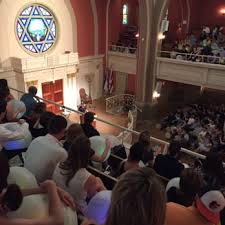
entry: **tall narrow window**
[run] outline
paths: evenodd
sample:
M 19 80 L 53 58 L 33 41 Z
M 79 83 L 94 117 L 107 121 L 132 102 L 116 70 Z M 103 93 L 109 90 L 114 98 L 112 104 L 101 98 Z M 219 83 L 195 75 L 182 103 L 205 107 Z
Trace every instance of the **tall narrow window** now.
M 124 4 L 123 7 L 123 18 L 122 23 L 123 25 L 127 25 L 128 23 L 128 4 Z

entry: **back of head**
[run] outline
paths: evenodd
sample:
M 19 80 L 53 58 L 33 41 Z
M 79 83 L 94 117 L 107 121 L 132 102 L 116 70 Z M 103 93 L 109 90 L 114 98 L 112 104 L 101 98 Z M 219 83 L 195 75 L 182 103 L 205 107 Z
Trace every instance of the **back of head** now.
M 220 177 L 221 179 L 224 175 L 224 173 L 223 162 L 219 154 L 214 152 L 210 152 L 207 156 L 204 162 L 203 163 L 203 168 L 207 174 L 209 174 L 208 173 L 212 175 L 213 174 L 218 178 Z
M 89 160 L 90 144 L 90 140 L 84 134 L 75 138 L 75 139 L 70 147 L 68 154 L 68 159 L 64 162 L 60 164 L 60 168 L 67 171 L 66 176 L 67 176 L 66 185 L 68 186 L 70 181 L 79 169 L 83 168 L 87 168 Z
M 34 86 L 30 86 L 28 90 L 28 93 L 33 96 L 36 96 L 37 92 L 37 88 Z
M 8 211 L 16 211 L 21 206 L 23 199 L 23 195 L 19 187 L 20 186 L 14 185 L 16 184 L 12 184 L 7 187 L 7 188 L 1 199 L 1 204 L 3 207 L 8 209 Z
M 143 143 L 146 147 L 150 145 L 150 132 L 146 130 L 146 131 L 141 132 L 139 136 L 139 142 Z
M 38 102 L 35 106 L 33 111 L 38 114 L 41 114 L 45 112 L 47 107 L 46 104 L 47 103 L 42 102 Z
M 144 225 L 163 225 L 165 218 L 165 212 L 166 202 L 165 191 L 162 185 L 156 176 L 156 173 L 152 170 L 148 168 L 141 168 L 143 169 L 133 170 L 128 172 L 121 176 L 121 178 L 115 186 L 112 194 L 111 205 L 105 225 L 135 225 L 139 224 Z
M 88 112 L 84 114 L 84 123 L 87 124 L 91 124 L 94 120 L 94 115 L 96 115 L 92 112 Z
M 142 158 L 144 150 L 144 145 L 142 143 L 136 142 L 138 143 L 133 144 L 130 149 L 130 154 L 129 152 L 128 160 L 131 161 L 140 162 L 138 161 L 142 160 Z
M 7 187 L 7 179 L 10 171 L 9 167 L 9 163 L 8 160 L 3 153 L 0 152 L 0 192 L 5 188 Z
M 54 113 L 50 112 L 45 112 L 41 115 L 40 120 L 40 125 L 41 125 L 45 128 L 47 128 L 49 124 L 49 122 L 52 118 L 56 116 Z
M 8 87 L 4 87 L 6 88 L 0 88 L 0 99 L 3 100 L 1 99 L 6 100 L 7 100 L 8 96 L 10 95 L 10 91 Z
M 24 103 L 21 101 L 13 99 L 14 100 L 9 101 L 7 105 L 7 119 L 10 123 L 10 121 L 15 121 L 13 120 L 19 119 L 23 116 L 26 111 L 26 107 Z
M 68 128 L 66 136 L 66 140 L 71 143 L 74 139 L 80 135 L 84 134 L 83 131 L 82 126 L 81 128 L 80 124 L 73 124 Z
M 3 99 L 1 100 L 0 101 L 0 113 L 5 113 L 6 112 L 7 102 Z
M 0 79 L 0 89 L 3 89 L 8 88 L 8 83 L 6 79 Z
M 67 121 L 64 117 L 60 116 L 54 116 L 54 117 L 50 119 L 48 127 L 48 130 L 50 134 L 54 135 L 61 134 L 59 133 L 64 132 L 67 126 Z
M 175 142 L 171 142 L 169 146 L 168 151 L 169 155 L 173 156 L 174 157 L 178 155 L 181 149 L 181 146 L 179 142 L 173 141 Z
M 190 198 L 192 199 L 190 200 L 194 200 L 194 198 L 199 192 L 200 191 L 203 184 L 203 179 L 200 173 L 196 170 L 189 168 L 187 168 L 182 171 L 180 179 L 180 189 L 184 194 L 186 196 Z

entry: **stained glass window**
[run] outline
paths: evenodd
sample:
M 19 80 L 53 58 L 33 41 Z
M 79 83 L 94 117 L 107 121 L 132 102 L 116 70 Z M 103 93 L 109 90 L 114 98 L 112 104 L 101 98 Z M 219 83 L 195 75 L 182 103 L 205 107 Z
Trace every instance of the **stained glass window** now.
M 54 16 L 49 9 L 42 5 L 33 4 L 28 6 L 22 10 L 17 18 L 16 23 L 16 33 L 18 40 L 25 50 L 31 53 L 36 54 L 41 54 L 46 52 L 53 47 L 56 41 L 57 37 L 57 27 L 56 20 Z
M 123 7 L 123 18 L 122 23 L 123 25 L 127 25 L 128 23 L 128 4 L 124 4 Z

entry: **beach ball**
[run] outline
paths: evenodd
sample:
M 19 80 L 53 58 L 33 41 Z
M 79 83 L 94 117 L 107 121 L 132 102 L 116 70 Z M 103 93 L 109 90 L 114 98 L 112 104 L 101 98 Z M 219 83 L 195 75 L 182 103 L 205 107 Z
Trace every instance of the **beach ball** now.
M 106 146 L 106 139 L 103 137 L 99 136 L 95 136 L 90 138 L 91 147 L 95 152 L 97 155 L 101 157 L 103 154 L 105 150 Z M 109 151 L 107 156 L 105 160 L 105 161 L 109 158 L 111 151 Z
M 92 198 L 88 204 L 88 206 L 84 212 L 84 216 L 88 218 L 89 219 L 93 220 L 96 224 L 101 225 L 105 224 L 105 223 L 110 205 L 111 201 L 111 199 L 112 191 L 105 190 L 100 192 L 99 192 Z
M 8 184 L 16 184 L 22 189 L 28 189 L 37 188 L 39 187 L 35 177 L 32 173 L 25 168 L 21 167 L 10 167 L 10 172 L 7 180 L 8 182 Z
M 24 197 L 23 202 L 21 206 L 17 211 L 8 213 L 8 217 L 12 219 L 39 219 L 44 219 L 49 216 L 49 208 L 48 199 L 47 195 L 43 194 L 40 194 L 36 195 L 32 195 Z M 78 224 L 77 220 L 77 216 L 76 212 L 65 206 L 64 207 L 64 225 L 76 225 Z
M 115 148 L 114 147 L 122 144 L 122 141 L 117 138 L 116 136 L 108 134 L 101 134 L 102 138 L 103 136 L 104 138 L 109 140 L 111 144 L 111 148 Z

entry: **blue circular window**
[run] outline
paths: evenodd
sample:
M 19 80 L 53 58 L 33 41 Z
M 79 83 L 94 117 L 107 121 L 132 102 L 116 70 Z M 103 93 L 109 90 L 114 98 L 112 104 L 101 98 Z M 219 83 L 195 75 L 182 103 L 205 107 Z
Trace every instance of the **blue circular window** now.
M 49 9 L 42 5 L 32 4 L 23 9 L 19 14 L 16 21 L 16 34 L 19 41 L 23 48 L 30 53 L 37 54 L 41 54 L 46 52 L 51 49 L 54 45 L 57 39 L 57 27 L 56 20 L 53 14 Z

